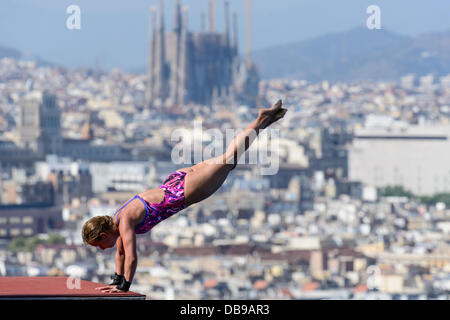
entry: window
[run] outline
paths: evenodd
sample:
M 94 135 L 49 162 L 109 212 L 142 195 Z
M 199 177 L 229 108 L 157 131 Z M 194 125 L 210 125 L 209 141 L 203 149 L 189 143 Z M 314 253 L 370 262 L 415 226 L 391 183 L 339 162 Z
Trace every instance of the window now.
M 21 222 L 21 218 L 19 217 L 10 217 L 9 222 L 10 220 L 10 224 L 20 224 Z
M 7 222 L 7 218 L 5 217 L 0 217 L 0 224 L 6 224 Z
M 20 235 L 20 229 L 15 228 L 10 230 L 10 235 L 12 236 L 16 236 Z
M 25 228 L 24 230 L 23 228 L 23 235 L 29 236 L 33 234 L 33 229 L 29 228 Z
M 0 228 L 0 237 L 6 237 L 7 233 L 7 230 L 3 228 Z
M 26 216 L 22 218 L 22 223 L 25 224 L 32 224 L 33 222 L 33 217 L 30 216 Z

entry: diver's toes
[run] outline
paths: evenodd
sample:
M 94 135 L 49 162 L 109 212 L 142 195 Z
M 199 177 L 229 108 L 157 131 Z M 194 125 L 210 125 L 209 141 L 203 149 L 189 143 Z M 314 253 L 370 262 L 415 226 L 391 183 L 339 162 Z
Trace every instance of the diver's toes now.
M 274 105 L 272 109 L 275 110 L 277 110 L 281 108 L 282 104 L 282 100 L 281 99 L 277 101 Z

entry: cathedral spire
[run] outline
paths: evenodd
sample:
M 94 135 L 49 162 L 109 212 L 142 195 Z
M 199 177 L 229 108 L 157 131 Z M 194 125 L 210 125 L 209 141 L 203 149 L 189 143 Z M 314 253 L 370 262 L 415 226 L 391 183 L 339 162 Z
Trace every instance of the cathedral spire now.
M 150 9 L 151 16 L 150 31 L 149 55 L 148 58 L 148 73 L 147 77 L 148 85 L 147 89 L 146 104 L 148 108 L 150 106 L 154 97 L 154 78 L 155 76 L 154 71 L 155 67 L 155 63 L 156 31 L 156 9 L 153 5 Z
M 210 33 L 214 33 L 215 31 L 215 0 L 210 0 L 209 3 L 209 31 Z
M 229 28 L 229 1 L 227 0 L 225 2 L 225 36 L 227 47 L 228 47 L 230 43 Z
M 188 8 L 184 6 L 182 16 L 182 27 L 180 45 L 180 55 L 179 66 L 180 70 L 179 75 L 179 82 L 177 90 L 177 104 L 184 105 L 186 96 L 184 95 L 187 91 L 186 84 L 188 68 L 187 61 L 187 44 L 188 22 Z
M 176 33 L 181 33 L 182 24 L 181 5 L 180 0 L 176 0 L 176 4 L 174 25 L 174 29 Z
M 252 21 L 251 23 L 252 14 L 251 16 L 252 10 L 252 2 L 251 0 L 247 0 L 246 13 L 247 13 L 246 34 L 246 63 L 247 69 L 250 69 L 252 65 L 251 50 L 251 40 L 252 32 L 251 27 Z
M 161 99 L 160 103 L 161 107 L 164 104 L 167 97 L 167 84 L 165 70 L 166 59 L 165 54 L 165 41 L 164 18 L 164 13 L 163 0 L 160 0 L 160 12 L 158 33 L 156 49 L 155 74 L 156 79 L 155 88 L 155 93 L 156 97 Z
M 235 11 L 233 14 L 233 46 L 237 53 L 238 49 L 238 23 L 237 14 Z
M 181 54 L 180 49 L 181 45 L 183 28 L 184 28 L 182 18 L 181 9 L 181 5 L 180 0 L 177 0 L 176 2 L 174 26 L 174 37 L 175 41 L 174 46 L 174 53 L 175 60 L 172 62 L 173 68 L 171 66 L 170 80 L 171 86 L 170 84 L 169 92 L 170 98 L 168 103 L 172 105 L 178 105 L 178 94 L 180 82 L 180 72 L 181 74 L 180 65 L 180 59 Z
M 160 0 L 160 15 L 159 26 L 159 30 L 163 30 L 164 32 L 164 11 L 163 0 Z

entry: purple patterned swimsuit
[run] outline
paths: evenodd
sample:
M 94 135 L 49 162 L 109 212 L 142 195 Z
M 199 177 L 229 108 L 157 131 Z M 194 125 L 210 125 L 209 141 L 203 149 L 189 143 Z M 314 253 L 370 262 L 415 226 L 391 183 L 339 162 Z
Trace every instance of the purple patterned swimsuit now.
M 184 187 L 184 180 L 186 173 L 178 170 L 170 174 L 159 188 L 164 190 L 165 196 L 161 203 L 150 203 L 138 195 L 136 195 L 127 202 L 119 209 L 118 209 L 114 215 L 118 224 L 119 222 L 118 217 L 121 211 L 125 206 L 136 198 L 141 200 L 145 207 L 145 217 L 142 223 L 137 226 L 135 230 L 136 234 L 143 234 L 148 232 L 157 224 L 185 208 Z

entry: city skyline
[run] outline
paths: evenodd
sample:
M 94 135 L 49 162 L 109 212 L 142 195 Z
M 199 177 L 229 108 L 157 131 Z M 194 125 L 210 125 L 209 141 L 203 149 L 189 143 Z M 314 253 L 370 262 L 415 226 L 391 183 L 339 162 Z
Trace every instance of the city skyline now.
M 51 277 L 65 277 L 76 282 L 87 281 L 105 284 L 122 277 L 118 288 L 138 292 L 146 299 L 186 300 L 331 299 L 450 300 L 450 22 L 448 18 L 450 3 L 379 0 L 314 1 L 283 0 L 277 7 L 270 0 L 133 0 L 130 4 L 117 0 L 2 0 L 0 12 L 0 279 L 30 281 L 35 276 L 51 284 Z M 218 189 L 201 170 L 220 171 L 197 164 L 214 157 L 229 160 L 229 147 L 243 131 L 247 138 L 239 143 L 253 145 L 237 161 Z M 180 174 L 195 178 L 197 172 L 204 194 L 213 191 L 213 195 L 191 205 L 192 192 L 171 178 Z M 123 231 L 132 212 L 144 219 L 135 231 L 135 244 L 129 247 Z M 24 295 L 33 293 L 18 282 L 0 291 L 0 298 L 11 298 L 10 288 Z M 381 7 L 381 31 L 376 19 L 366 25 L 369 4 Z M 94 220 L 106 222 L 109 227 L 86 232 L 85 225 Z M 273 109 L 281 119 L 266 126 L 269 105 L 285 109 Z M 75 289 L 71 281 L 52 285 L 61 292 Z M 139 208 L 123 209 L 138 196 L 144 203 Z M 32 52 L 45 61 L 17 53 L 7 48 Z M 66 20 L 81 7 L 81 20 Z M 140 255 L 134 272 L 128 266 L 135 263 L 133 251 Z M 114 258 L 114 237 L 123 236 L 117 246 Z M 116 257 L 125 255 L 125 268 Z M 301 41 L 293 45 L 281 45 L 294 39 Z M 114 221 L 121 222 L 121 228 L 111 228 Z M 180 202 L 170 200 L 174 194 L 180 195 Z M 163 202 L 155 198 L 165 190 Z M 266 50 L 257 50 L 266 44 L 274 45 Z M 168 202 L 165 211 L 155 210 Z M 187 205 L 178 213 L 178 203 Z M 246 9 L 253 5 L 251 18 Z
M 372 299 L 447 299 L 450 260 L 448 240 L 450 211 L 448 153 L 435 158 L 436 149 L 449 143 L 449 132 L 433 133 L 439 124 L 449 125 L 450 75 L 440 78 L 407 76 L 398 84 L 376 83 L 346 84 L 313 84 L 295 80 L 261 81 L 261 94 L 269 101 L 281 95 L 290 112 L 281 124 L 280 165 L 277 174 L 261 176 L 254 165 L 239 165 L 217 194 L 154 228 L 150 237 L 142 236 L 137 239 L 140 260 L 132 290 L 146 295 L 147 299 Z M 110 72 L 99 77 L 87 70 L 64 70 L 3 58 L 0 62 L 0 110 L 2 114 L 1 166 L 0 241 L 0 276 L 70 276 L 104 284 L 114 272 L 113 250 L 98 251 L 82 244 L 81 227 L 87 218 L 112 213 L 134 193 L 157 186 L 171 172 L 179 168 L 171 156 L 173 130 L 183 127 L 195 133 L 190 121 L 202 116 L 207 128 L 241 127 L 248 119 L 249 109 L 241 106 L 236 114 L 228 105 L 212 110 L 191 104 L 180 117 L 168 118 L 162 113 L 142 109 L 145 76 Z M 60 111 L 55 110 L 55 100 L 43 94 L 36 101 L 19 98 L 45 91 L 46 87 L 57 95 Z M 43 142 L 40 155 L 19 145 L 38 140 Z M 51 138 L 57 138 L 60 130 L 61 152 L 53 155 Z M 17 122 L 13 120 L 16 107 L 20 109 Z M 424 125 L 432 129 L 432 135 L 424 130 Z M 373 150 L 384 143 L 386 148 Z M 393 183 L 403 186 L 387 187 Z

